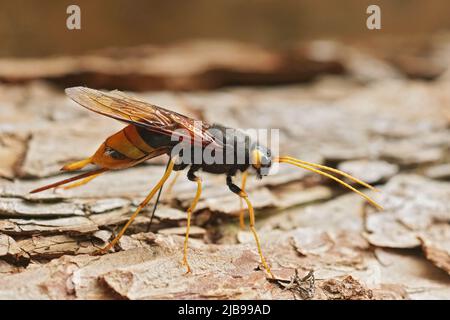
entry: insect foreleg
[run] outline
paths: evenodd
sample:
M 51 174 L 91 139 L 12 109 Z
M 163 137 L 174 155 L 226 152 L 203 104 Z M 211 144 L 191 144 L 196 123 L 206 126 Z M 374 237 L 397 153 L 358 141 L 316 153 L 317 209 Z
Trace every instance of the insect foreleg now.
M 253 234 L 261 260 L 261 262 L 268 273 L 273 279 L 274 277 L 270 268 L 267 263 L 262 252 L 259 237 L 256 230 L 254 226 L 255 222 L 254 210 L 252 205 L 248 198 L 248 196 L 245 191 L 241 190 L 237 185 L 233 184 L 231 175 L 228 175 L 226 181 L 227 181 L 227 185 L 231 191 L 241 197 L 246 203 L 248 208 L 250 221 L 249 224 L 250 229 Z

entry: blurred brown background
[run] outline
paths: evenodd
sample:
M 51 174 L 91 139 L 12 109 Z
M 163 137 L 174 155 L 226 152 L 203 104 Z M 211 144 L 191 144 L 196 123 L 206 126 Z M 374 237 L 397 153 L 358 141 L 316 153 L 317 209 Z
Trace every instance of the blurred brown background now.
M 164 44 L 182 40 L 195 39 L 222 39 L 247 41 L 267 46 L 284 47 L 302 40 L 322 38 L 358 39 L 369 40 L 383 35 L 424 37 L 450 28 L 450 2 L 446 0 L 392 0 L 388 1 L 366 0 L 324 1 L 302 0 L 285 0 L 281 1 L 267 0 L 214 0 L 169 1 L 145 0 L 125 1 L 121 0 L 33 1 L 19 0 L 13 1 L 1 0 L 0 5 L 0 56 L 28 57 L 64 54 L 77 54 L 105 47 L 147 44 Z M 69 31 L 66 27 L 66 7 L 71 4 L 78 4 L 82 9 L 82 31 Z M 366 28 L 366 7 L 371 4 L 379 4 L 382 10 L 382 31 L 371 31 Z

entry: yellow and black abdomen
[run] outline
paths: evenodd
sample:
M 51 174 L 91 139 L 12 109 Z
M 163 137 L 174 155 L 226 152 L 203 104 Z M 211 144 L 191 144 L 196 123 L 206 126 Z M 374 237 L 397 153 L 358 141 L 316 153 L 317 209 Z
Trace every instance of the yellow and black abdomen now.
M 156 134 L 140 128 L 134 125 L 128 125 L 127 127 L 107 138 L 98 149 L 91 159 L 91 162 L 103 168 L 114 169 L 123 169 L 134 165 L 139 162 L 155 157 L 167 152 L 170 144 L 170 138 Z

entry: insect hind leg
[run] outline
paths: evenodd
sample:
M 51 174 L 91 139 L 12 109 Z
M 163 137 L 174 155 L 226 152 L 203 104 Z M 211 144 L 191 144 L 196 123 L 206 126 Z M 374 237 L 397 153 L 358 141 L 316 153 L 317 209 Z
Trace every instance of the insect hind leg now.
M 168 167 L 166 169 L 164 174 L 157 184 L 153 188 L 144 200 L 140 203 L 135 211 L 125 225 L 120 231 L 116 237 L 105 247 L 95 252 L 94 254 L 103 254 L 107 252 L 112 248 L 113 248 L 120 239 L 131 224 L 135 219 L 142 209 L 147 205 L 169 177 L 173 169 L 174 161 L 170 160 Z
M 179 177 L 181 173 L 181 171 L 177 171 L 174 177 L 169 184 L 166 190 L 166 194 L 165 196 L 166 198 L 170 198 L 172 193 L 173 187 L 174 189 L 175 184 Z
M 99 176 L 99 175 L 104 172 L 100 172 L 102 173 L 98 173 L 83 179 L 83 180 L 75 182 L 74 182 L 63 187 L 62 188 L 66 190 L 69 189 L 75 188 L 86 184 L 95 178 Z
M 197 183 L 197 189 L 196 194 L 190 206 L 187 211 L 187 220 L 185 240 L 184 239 L 183 257 L 182 264 L 186 266 L 187 270 L 186 274 L 192 272 L 187 259 L 188 242 L 192 212 L 194 211 L 197 204 L 200 198 L 202 189 L 202 183 L 201 179 L 194 174 L 196 168 L 192 167 L 191 168 L 188 172 L 187 176 L 189 180 Z
M 61 170 L 66 171 L 74 171 L 79 170 L 92 163 L 92 157 L 91 157 L 78 161 L 65 165 L 61 168 Z

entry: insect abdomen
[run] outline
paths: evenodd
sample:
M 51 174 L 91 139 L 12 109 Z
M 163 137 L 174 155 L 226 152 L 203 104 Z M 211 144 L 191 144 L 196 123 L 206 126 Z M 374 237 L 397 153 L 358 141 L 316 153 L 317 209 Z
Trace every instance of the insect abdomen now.
M 164 134 L 160 134 L 152 132 L 141 127 L 135 126 L 134 125 L 133 136 L 135 130 L 135 134 L 148 146 L 152 148 L 156 148 L 167 147 L 172 145 L 176 143 L 178 141 L 172 141 L 170 136 Z
M 112 169 L 119 169 L 131 166 L 140 160 L 155 152 L 158 146 L 153 146 L 143 139 L 137 127 L 133 125 L 128 125 L 127 127 L 107 138 L 97 151 L 93 157 L 93 163 L 102 167 Z

